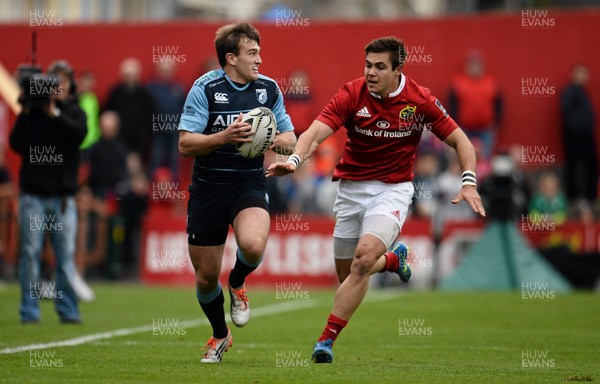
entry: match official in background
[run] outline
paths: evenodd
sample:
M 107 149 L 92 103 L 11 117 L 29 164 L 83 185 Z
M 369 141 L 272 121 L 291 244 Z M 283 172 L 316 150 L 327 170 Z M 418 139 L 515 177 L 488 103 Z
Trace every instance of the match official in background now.
M 40 321 L 39 299 L 53 299 L 61 323 L 81 323 L 81 318 L 78 306 L 78 299 L 74 288 L 76 273 L 74 261 L 77 221 L 77 213 L 74 196 L 77 190 L 77 175 L 80 162 L 79 147 L 87 133 L 86 116 L 75 99 L 75 85 L 73 79 L 73 70 L 67 62 L 60 60 L 50 65 L 48 75 L 35 75 L 24 84 L 21 100 L 24 109 L 18 116 L 10 136 L 10 147 L 23 157 L 19 177 L 19 210 L 20 246 L 18 273 L 21 289 L 20 319 L 22 323 L 36 323 Z M 40 255 L 47 234 L 56 256 L 56 283 L 48 286 L 40 284 Z

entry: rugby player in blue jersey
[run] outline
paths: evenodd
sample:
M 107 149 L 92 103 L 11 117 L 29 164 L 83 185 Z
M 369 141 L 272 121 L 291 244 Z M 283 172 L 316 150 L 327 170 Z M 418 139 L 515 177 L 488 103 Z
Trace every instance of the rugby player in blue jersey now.
M 268 195 L 263 168 L 263 157 L 245 158 L 238 153 L 234 144 L 250 141 L 250 126 L 242 121 L 242 114 L 258 107 L 266 107 L 272 110 L 277 120 L 278 134 L 271 148 L 281 154 L 291 154 L 296 141 L 292 123 L 285 110 L 282 94 L 274 80 L 259 74 L 258 69 L 261 64 L 259 32 L 247 22 L 222 26 L 216 33 L 215 47 L 221 69 L 208 72 L 195 81 L 186 99 L 179 126 L 179 151 L 185 156 L 195 156 L 187 219 L 188 246 L 191 260 L 195 270 L 197 298 L 213 329 L 213 333 L 206 346 L 206 353 L 200 361 L 210 363 L 220 362 L 223 354 L 232 344 L 232 335 L 225 321 L 223 292 L 219 280 L 225 242 L 230 224 L 232 225 L 238 247 L 235 265 L 229 274 L 228 289 L 231 300 L 230 314 L 234 324 L 240 328 L 248 322 L 250 313 L 244 280 L 261 262 L 269 231 Z

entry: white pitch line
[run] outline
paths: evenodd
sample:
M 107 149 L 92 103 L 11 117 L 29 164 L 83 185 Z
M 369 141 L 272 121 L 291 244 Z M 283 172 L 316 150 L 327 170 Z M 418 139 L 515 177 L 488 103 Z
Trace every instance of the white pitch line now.
M 45 349 L 57 347 L 67 347 L 79 345 L 99 340 L 153 331 L 153 326 L 149 325 L 134 327 L 87 335 L 67 340 L 45 343 L 26 345 L 13 348 L 7 348 L 0 350 L 0 354 L 13 354 L 28 351 Z M 254 318 L 304 309 L 313 307 L 318 304 L 312 300 L 305 300 L 303 301 L 292 301 L 279 304 L 274 304 L 261 307 L 252 310 L 252 317 Z M 181 322 L 179 325 L 187 327 L 195 327 L 209 324 L 208 319 L 197 319 Z
M 122 329 L 83 336 L 67 340 L 45 343 L 27 345 L 0 350 L 0 354 L 13 354 L 28 351 L 46 349 L 56 347 L 67 347 L 79 345 L 99 340 L 153 331 L 153 326 L 149 325 L 135 327 Z M 313 307 L 318 304 L 313 300 L 303 300 L 301 301 L 291 301 L 280 304 L 274 304 L 261 307 L 252 310 L 252 318 L 294 311 Z M 398 296 L 397 292 L 383 292 L 367 296 L 363 302 L 370 303 L 389 300 Z M 181 322 L 178 325 L 186 327 L 196 327 L 210 324 L 207 319 L 196 319 Z M 226 321 L 230 321 L 229 314 Z

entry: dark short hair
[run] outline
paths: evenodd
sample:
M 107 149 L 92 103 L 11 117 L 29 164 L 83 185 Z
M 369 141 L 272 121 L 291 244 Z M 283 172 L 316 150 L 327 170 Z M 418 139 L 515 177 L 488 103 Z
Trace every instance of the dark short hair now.
M 216 33 L 215 46 L 218 59 L 220 66 L 223 67 L 227 64 L 226 57 L 227 53 L 232 53 L 238 56 L 240 44 L 245 40 L 255 41 L 260 45 L 260 36 L 258 31 L 255 27 L 248 23 L 236 23 L 226 25 L 218 29 Z
M 75 78 L 75 72 L 72 66 L 65 60 L 55 60 L 49 65 L 48 70 L 48 74 L 57 75 L 61 73 L 65 75 L 68 79 L 70 83 L 69 94 L 74 95 L 77 90 Z
M 406 58 L 406 53 L 405 46 L 402 40 L 399 39 L 394 36 L 388 36 L 372 40 L 365 48 L 365 53 L 367 54 L 371 52 L 374 53 L 378 53 L 389 52 L 390 58 L 392 65 L 392 69 L 395 70 L 399 64 L 402 69 Z

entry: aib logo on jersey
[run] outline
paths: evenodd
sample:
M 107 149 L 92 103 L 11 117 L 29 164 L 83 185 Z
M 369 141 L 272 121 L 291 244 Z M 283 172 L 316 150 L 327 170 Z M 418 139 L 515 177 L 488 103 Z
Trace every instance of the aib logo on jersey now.
M 414 119 L 415 112 L 417 107 L 408 105 L 402 109 L 399 114 L 400 119 L 404 120 L 405 121 L 413 121 Z
M 223 115 L 219 114 L 214 121 L 212 126 L 211 133 L 219 132 L 224 130 L 225 129 L 230 125 L 237 119 L 238 115 L 236 114 Z

